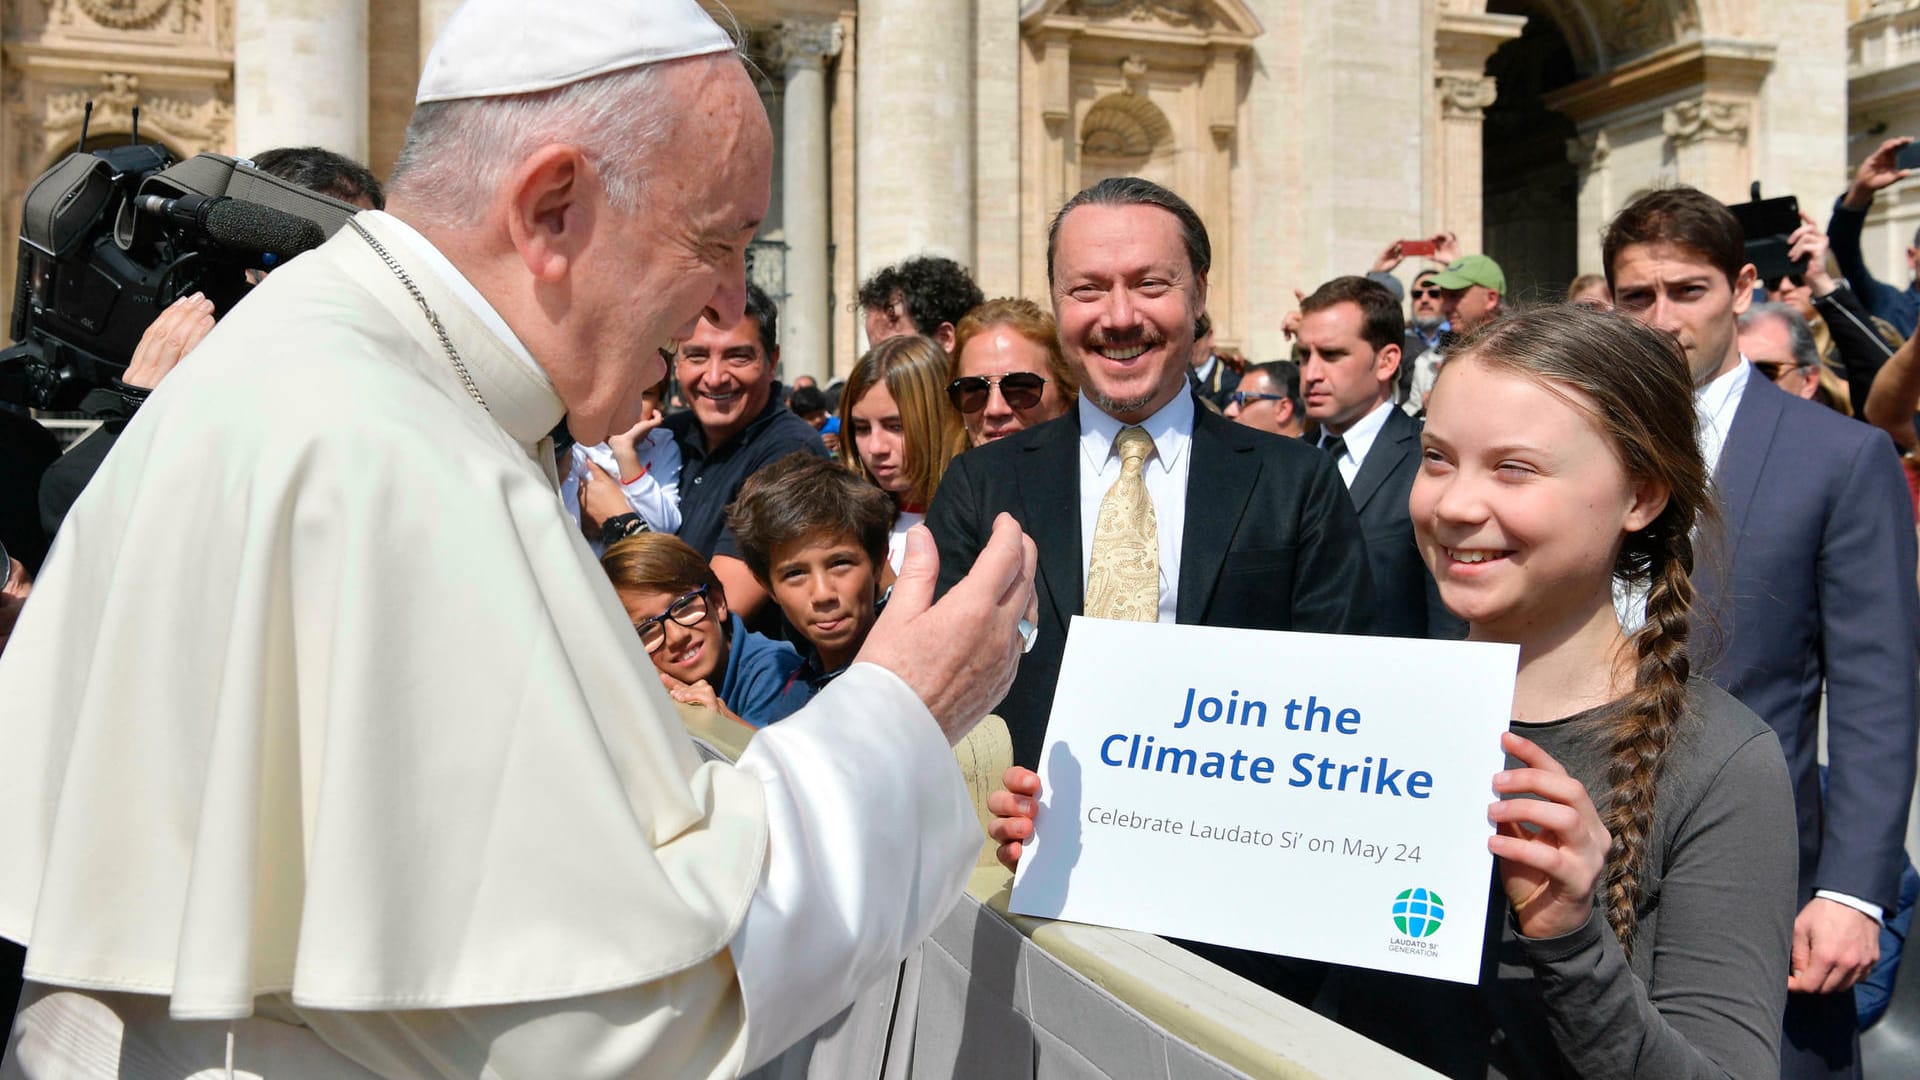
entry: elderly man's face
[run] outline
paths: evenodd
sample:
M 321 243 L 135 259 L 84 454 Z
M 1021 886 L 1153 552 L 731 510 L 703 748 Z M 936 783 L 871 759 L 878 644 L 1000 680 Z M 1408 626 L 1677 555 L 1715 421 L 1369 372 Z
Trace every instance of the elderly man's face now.
M 1738 333 L 1739 349 L 1760 373 L 1788 392 L 1810 400 L 1818 389 L 1817 369 L 1802 368 L 1793 354 L 1791 334 L 1786 325 L 1777 318 L 1763 317 L 1753 320 L 1753 324 Z
M 1483 286 L 1471 285 L 1463 289 L 1443 290 L 1442 313 L 1454 332 L 1463 334 L 1472 331 L 1493 317 L 1498 307 L 1499 294 Z
M 1247 374 L 1239 384 L 1235 397 L 1223 410 L 1226 417 L 1246 426 L 1280 435 L 1298 438 L 1302 427 L 1301 418 L 1295 415 L 1292 404 L 1264 371 L 1254 371 Z
M 1139 423 L 1186 389 L 1196 319 L 1204 310 L 1206 281 L 1194 272 L 1183 241 L 1179 222 L 1171 212 L 1153 206 L 1088 204 L 1073 209 L 1061 223 L 1056 240 L 1052 289 L 1061 346 L 1070 362 L 1082 373 L 1082 392 L 1090 402 L 1125 423 Z
M 641 393 L 664 374 L 657 349 L 689 338 L 703 317 L 720 329 L 733 327 L 742 317 L 745 300 L 745 252 L 768 204 L 772 145 L 769 123 L 744 66 L 728 58 L 678 67 L 662 80 L 682 113 L 673 137 L 677 144 L 699 147 L 713 167 L 694 171 L 674 168 L 668 150 L 657 150 L 646 193 L 631 213 L 614 208 L 597 188 L 570 212 L 596 215 L 591 240 L 568 271 L 574 284 L 562 319 L 574 357 L 592 365 L 584 379 L 557 380 L 575 439 L 590 445 L 633 426 L 641 414 Z

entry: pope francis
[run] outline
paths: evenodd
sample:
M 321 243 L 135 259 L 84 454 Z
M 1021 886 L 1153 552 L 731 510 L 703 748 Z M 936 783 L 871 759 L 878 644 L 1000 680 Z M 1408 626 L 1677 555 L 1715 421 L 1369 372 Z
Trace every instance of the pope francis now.
M 934 545 L 918 531 L 889 609 L 854 667 L 804 711 L 758 734 L 737 767 L 700 764 L 606 580 L 556 497 L 549 432 L 561 419 L 587 445 L 634 424 L 663 342 L 742 317 L 745 248 L 768 204 L 771 131 L 731 40 L 690 0 L 472 0 L 453 16 L 428 59 L 386 213 L 365 211 L 326 244 L 271 275 L 152 396 L 70 516 L 0 665 L 0 933 L 28 945 L 26 980 L 0 1076 L 571 1077 L 731 1075 L 765 1061 L 832 1015 L 907 953 L 956 899 L 982 839 L 948 748 L 1006 691 L 1032 605 L 1033 546 L 1006 518 L 965 582 L 933 606 Z

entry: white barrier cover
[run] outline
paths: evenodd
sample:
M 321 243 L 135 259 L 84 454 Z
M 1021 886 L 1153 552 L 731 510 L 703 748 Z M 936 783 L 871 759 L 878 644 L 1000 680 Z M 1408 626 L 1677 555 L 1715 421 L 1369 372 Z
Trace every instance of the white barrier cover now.
M 1040 768 L 1043 785 L 1034 838 L 1022 856 L 1009 907 L 1017 913 L 1106 925 L 1292 956 L 1471 983 L 1478 979 L 1492 867 L 1486 844 L 1492 776 L 1505 766 L 1498 735 L 1508 728 L 1518 657 L 1513 645 L 1259 631 L 1075 618 L 1070 629 Z

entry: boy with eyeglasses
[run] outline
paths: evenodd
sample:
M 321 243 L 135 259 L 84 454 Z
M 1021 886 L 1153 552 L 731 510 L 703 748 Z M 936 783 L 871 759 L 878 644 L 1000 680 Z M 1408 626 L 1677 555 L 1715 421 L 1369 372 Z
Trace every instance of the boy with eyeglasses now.
M 791 681 L 816 693 L 850 667 L 885 604 L 883 581 L 895 508 L 887 494 L 844 467 L 806 454 L 792 454 L 752 476 L 743 487 L 727 518 L 744 561 L 806 645 Z
M 740 616 L 729 611 L 724 587 L 700 554 L 679 538 L 660 533 L 643 533 L 611 544 L 601 561 L 642 644 L 674 700 L 704 706 L 751 727 L 763 727 L 794 712 L 812 696 L 811 685 L 792 677 L 802 660 L 793 646 L 747 630 Z

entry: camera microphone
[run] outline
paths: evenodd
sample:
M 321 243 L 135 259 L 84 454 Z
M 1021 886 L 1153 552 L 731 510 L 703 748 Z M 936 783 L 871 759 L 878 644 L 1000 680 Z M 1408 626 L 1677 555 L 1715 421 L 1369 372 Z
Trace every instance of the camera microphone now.
M 150 194 L 137 198 L 139 209 L 209 238 L 220 247 L 236 253 L 260 256 L 261 267 L 269 268 L 286 259 L 325 243 L 325 232 L 318 223 L 256 203 L 221 196 L 187 195 L 174 199 Z

